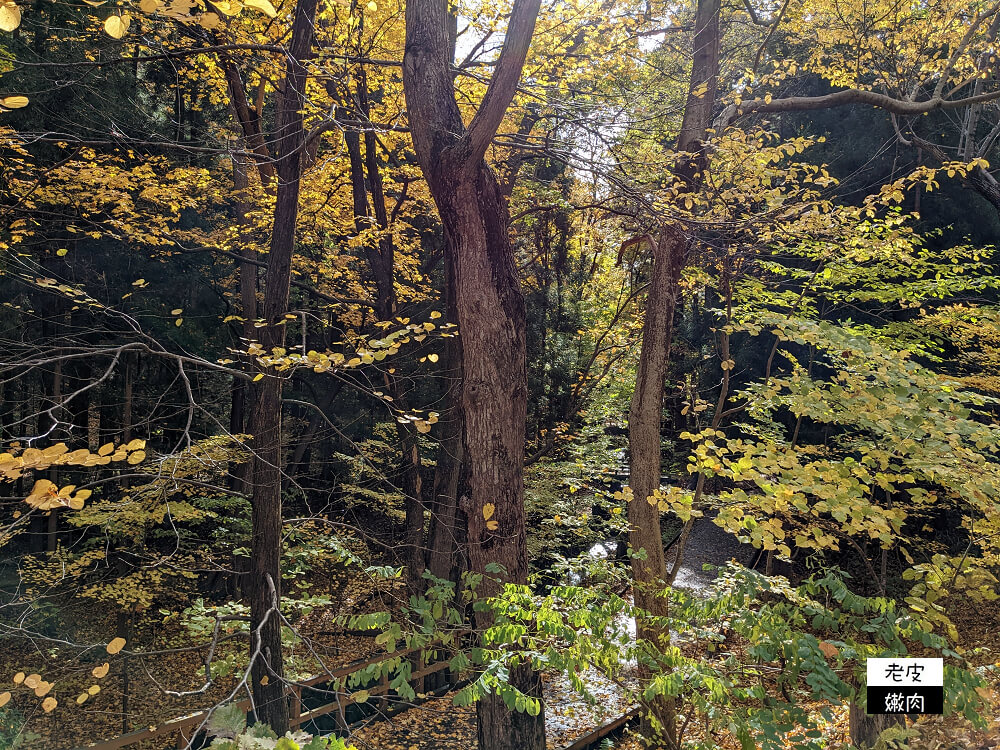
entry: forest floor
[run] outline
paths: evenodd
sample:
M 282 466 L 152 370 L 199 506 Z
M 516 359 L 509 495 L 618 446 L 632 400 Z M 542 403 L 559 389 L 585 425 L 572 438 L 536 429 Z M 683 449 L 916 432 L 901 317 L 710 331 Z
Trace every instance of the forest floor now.
M 37 671 L 57 685 L 60 708 L 48 715 L 42 712 L 39 699 L 19 690 L 5 712 L 0 711 L 0 725 L 16 711 L 35 735 L 23 748 L 70 749 L 122 733 L 122 685 L 120 660 L 101 684 L 101 692 L 78 706 L 73 699 L 95 682 L 89 671 L 108 657 L 98 648 L 80 655 L 78 670 L 45 675 L 45 664 L 60 661 L 39 644 L 30 655 L 24 653 L 25 642 L 5 639 L 6 646 L 0 647 L 0 664 L 11 671 Z M 128 713 L 132 730 L 182 716 L 226 698 L 238 682 L 235 674 L 218 680 L 205 691 L 184 697 L 164 696 L 163 686 L 175 691 L 196 690 L 203 684 L 203 652 L 187 651 L 154 658 L 130 658 Z M 351 741 L 363 750 L 468 750 L 475 747 L 475 707 L 454 707 L 449 695 L 430 699 L 381 721 L 373 720 L 353 733 Z M 579 696 L 562 675 L 544 675 L 548 748 L 558 750 L 630 710 L 621 687 L 592 670 L 582 675 L 597 700 L 589 703 Z M 909 742 L 909 750 L 1000 750 L 1000 683 L 998 679 L 987 692 L 990 702 L 986 728 L 974 729 L 962 717 L 924 717 L 913 726 L 917 733 Z M 705 587 L 715 575 L 702 567 L 734 558 L 747 564 L 749 551 L 712 523 L 697 524 L 677 584 L 695 589 Z M 303 632 L 315 639 L 315 646 L 326 667 L 335 668 L 380 653 L 372 638 L 337 633 L 332 611 L 319 609 L 302 620 Z M 954 613 L 966 651 L 996 642 L 1000 620 L 1000 606 L 994 603 Z M 401 592 L 372 590 L 369 582 L 354 578 L 337 591 L 336 600 L 356 611 L 397 608 Z M 80 625 L 75 636 L 80 641 L 98 641 L 115 627 L 113 619 L 93 609 Z M 849 748 L 847 709 L 834 709 L 835 721 L 823 727 L 828 749 Z M 316 672 L 319 665 L 300 651 L 290 662 L 300 677 Z M 241 656 L 246 639 L 237 639 L 221 647 L 217 656 Z M 180 642 L 185 636 L 160 627 L 153 640 L 159 644 Z M 739 744 L 730 736 L 716 735 L 708 740 L 721 750 L 738 750 Z M 638 740 L 626 731 L 613 745 L 619 750 L 639 750 Z M 1000 650 L 975 653 L 976 664 L 1000 664 Z M 160 750 L 170 745 L 163 741 L 151 741 L 135 746 L 139 750 Z

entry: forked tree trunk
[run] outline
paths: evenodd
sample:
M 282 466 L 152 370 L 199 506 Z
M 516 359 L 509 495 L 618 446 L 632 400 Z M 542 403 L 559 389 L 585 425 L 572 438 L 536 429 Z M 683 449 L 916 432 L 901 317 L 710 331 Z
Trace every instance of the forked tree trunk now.
M 282 496 L 281 403 L 282 379 L 274 373 L 266 373 L 253 389 L 253 409 L 250 419 L 254 448 L 251 556 L 251 567 L 248 583 L 251 613 L 252 692 L 257 719 L 269 725 L 281 737 L 289 727 L 289 708 L 285 693 L 280 622 L 278 608 L 281 594 Z M 302 113 L 307 75 L 303 62 L 311 51 L 315 18 L 318 0 L 299 0 L 295 10 L 285 78 L 278 104 L 275 139 L 277 166 L 277 193 L 273 227 L 265 277 L 265 292 L 262 311 L 266 325 L 260 329 L 260 343 L 266 353 L 284 345 L 286 328 L 284 319 L 288 306 L 302 163 L 301 155 L 305 141 Z
M 438 0 L 410 0 L 406 7 L 406 45 L 403 78 L 414 148 L 444 226 L 446 249 L 454 269 L 457 320 L 461 337 L 466 470 L 471 493 L 466 508 L 470 570 L 483 575 L 481 594 L 496 594 L 502 582 L 525 583 L 528 574 L 523 474 L 527 390 L 525 340 L 525 311 L 508 230 L 509 211 L 493 173 L 483 159 L 513 96 L 529 46 L 539 5 L 538 0 L 515 0 L 502 51 L 477 114 L 466 129 L 457 106 L 450 64 L 451 47 L 447 4 Z M 545 747 L 543 714 L 512 713 L 495 693 L 482 698 L 477 705 L 479 747 L 483 750 L 540 750 Z M 531 697 L 541 698 L 541 677 L 524 663 L 511 671 L 509 683 Z M 487 627 L 491 620 L 484 613 L 477 618 L 477 627 Z M 502 566 L 504 573 L 486 572 L 492 563 Z

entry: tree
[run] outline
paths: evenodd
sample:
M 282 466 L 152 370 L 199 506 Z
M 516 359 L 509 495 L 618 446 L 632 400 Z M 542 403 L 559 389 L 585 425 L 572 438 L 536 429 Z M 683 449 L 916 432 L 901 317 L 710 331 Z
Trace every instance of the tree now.
M 445 231 L 445 246 L 455 278 L 455 303 L 462 346 L 462 403 L 465 432 L 465 456 L 470 494 L 464 509 L 467 517 L 470 570 L 484 576 L 484 594 L 498 593 L 497 585 L 489 582 L 498 565 L 504 569 L 497 582 L 526 583 L 528 570 L 523 485 L 527 391 L 524 306 L 508 231 L 509 211 L 494 174 L 483 158 L 514 95 L 533 32 L 540 0 L 515 0 L 502 49 L 491 82 L 467 128 L 455 98 L 447 5 L 435 0 L 416 0 L 406 5 L 406 50 L 403 63 L 403 79 L 414 146 Z M 495 693 L 477 703 L 479 746 L 485 750 L 544 748 L 545 743 L 543 714 L 512 713 Z M 528 696 L 541 697 L 540 676 L 525 662 L 511 670 L 510 683 Z M 485 629 L 489 624 L 489 616 L 480 612 L 477 625 Z
M 280 375 L 262 370 L 263 377 L 254 387 L 250 430 L 253 436 L 251 572 L 248 587 L 251 609 L 251 629 L 255 636 L 251 642 L 253 690 L 257 717 L 281 735 L 288 729 L 289 709 L 285 692 L 280 617 L 281 585 L 282 509 L 282 380 Z M 265 323 L 260 332 L 260 342 L 265 353 L 284 349 L 296 224 L 304 159 L 305 133 L 302 110 L 304 105 L 307 76 L 305 61 L 312 49 L 317 0 L 299 0 L 294 11 L 286 72 L 276 114 L 275 139 L 277 189 L 273 225 L 264 283 L 263 316 Z

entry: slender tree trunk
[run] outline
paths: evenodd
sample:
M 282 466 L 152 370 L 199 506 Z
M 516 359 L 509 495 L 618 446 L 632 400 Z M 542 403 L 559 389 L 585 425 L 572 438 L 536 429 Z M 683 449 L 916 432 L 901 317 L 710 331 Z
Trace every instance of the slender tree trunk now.
M 63 363 L 61 359 L 55 362 L 52 381 L 51 395 L 54 415 L 63 414 L 62 397 Z M 58 531 L 59 523 L 58 509 L 51 509 L 47 515 L 46 548 L 47 552 L 52 553 L 56 551 L 58 540 Z M 53 466 L 49 471 L 49 480 L 55 484 L 59 485 L 59 470 Z
M 629 542 L 633 552 L 644 549 L 643 559 L 632 557 L 635 604 L 650 615 L 650 620 L 640 617 L 637 623 L 637 637 L 650 643 L 655 652 L 669 644 L 669 630 L 655 620 L 668 614 L 668 601 L 663 590 L 668 585 L 658 510 L 648 499 L 659 486 L 661 473 L 661 427 L 665 379 L 680 277 L 686 258 L 688 241 L 680 225 L 661 225 L 657 238 L 646 236 L 653 254 L 652 277 L 647 298 L 641 350 L 629 419 L 630 481 L 633 497 L 629 507 Z M 707 160 L 703 140 L 706 136 L 716 97 L 719 60 L 719 20 L 721 0 L 698 0 L 696 14 L 692 68 L 688 86 L 688 96 L 676 145 L 680 155 L 675 171 L 684 182 L 681 189 L 691 191 L 699 189 Z M 642 732 L 646 740 L 676 746 L 675 701 L 661 697 L 647 703 Z M 681 546 L 677 553 L 679 560 L 683 550 Z
M 256 336 L 254 321 L 257 317 L 258 267 L 252 262 L 259 253 L 245 235 L 251 230 L 247 216 L 251 208 L 246 192 L 249 188 L 247 165 L 242 156 L 233 155 L 233 180 L 236 197 L 233 207 L 233 217 L 242 234 L 239 252 L 247 260 L 240 263 L 238 278 L 242 318 L 242 338 L 248 341 Z M 234 435 L 247 433 L 249 419 L 248 408 L 251 397 L 251 389 L 244 379 L 234 378 L 231 385 L 230 433 Z M 237 492 L 245 492 L 249 484 L 249 474 L 252 469 L 250 462 L 235 466 L 230 472 L 230 488 Z M 244 358 L 244 364 L 250 366 L 249 358 Z
M 443 373 L 447 380 L 446 407 L 439 422 L 439 443 L 433 488 L 433 509 L 430 528 L 427 567 L 433 576 L 445 580 L 459 581 L 462 565 L 458 545 L 460 533 L 458 500 L 464 456 L 464 421 L 462 409 L 462 353 L 460 336 L 451 336 L 444 341 Z M 458 322 L 454 290 L 454 265 L 449 253 L 445 259 L 445 300 L 447 312 L 446 319 L 453 324 Z
M 658 506 L 648 501 L 660 486 L 661 468 L 661 437 L 660 433 L 664 388 L 680 274 L 687 241 L 676 227 L 666 227 L 655 240 L 649 237 L 653 255 L 652 276 L 646 302 L 642 341 L 635 386 L 629 413 L 630 485 L 633 495 L 628 509 L 630 529 L 629 544 L 633 552 L 632 563 L 634 600 L 637 607 L 650 616 L 637 618 L 637 637 L 652 644 L 654 652 L 664 650 L 669 643 L 669 630 L 655 619 L 668 615 L 668 600 L 665 595 L 666 569 Z M 673 700 L 658 698 L 648 703 L 643 733 L 646 738 L 661 736 L 671 744 L 675 741 Z M 647 669 L 639 677 L 648 679 L 651 675 Z
M 282 380 L 276 373 L 264 372 L 265 376 L 252 389 L 254 407 L 250 418 L 254 447 L 251 558 L 249 585 L 251 616 L 252 691 L 257 719 L 271 726 L 281 736 L 289 727 L 289 708 L 285 693 L 279 610 L 281 592 L 282 494 L 281 406 Z M 299 0 L 295 9 L 286 73 L 276 115 L 277 196 L 265 280 L 263 315 L 266 325 L 260 329 L 260 343 L 266 353 L 284 345 L 286 328 L 284 319 L 288 306 L 302 167 L 302 150 L 305 140 L 302 110 L 304 103 L 307 72 L 303 63 L 312 49 L 313 30 L 318 0 Z
M 368 262 L 376 287 L 375 314 L 383 321 L 391 320 L 397 314 L 397 300 L 395 292 L 394 243 L 387 234 L 389 226 L 381 177 L 377 161 L 375 133 L 365 132 L 365 151 L 362 157 L 360 135 L 349 131 L 344 135 L 349 157 L 356 228 L 360 234 L 373 224 L 367 190 L 371 190 L 371 204 L 374 214 L 374 225 L 383 233 L 377 242 L 370 242 L 366 248 Z M 400 454 L 400 468 L 405 514 L 405 554 L 408 583 L 411 593 L 418 594 L 422 588 L 422 574 L 424 567 L 424 509 L 418 436 L 411 423 L 396 423 Z M 397 407 L 404 410 L 408 409 L 406 396 L 397 378 L 387 372 L 383 374 L 385 389 Z M 357 97 L 363 118 L 369 117 L 368 96 L 366 79 L 362 76 L 357 89 Z

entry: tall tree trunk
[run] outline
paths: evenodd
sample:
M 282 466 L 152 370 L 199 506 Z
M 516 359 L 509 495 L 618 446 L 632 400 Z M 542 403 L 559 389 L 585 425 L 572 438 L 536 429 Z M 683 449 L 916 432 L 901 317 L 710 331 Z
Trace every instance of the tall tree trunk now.
M 525 341 L 525 311 L 508 230 L 508 205 L 484 156 L 512 99 L 530 42 L 539 6 L 538 0 L 515 0 L 500 57 L 478 111 L 466 129 L 456 102 L 450 63 L 452 54 L 447 5 L 439 0 L 410 0 L 406 7 L 406 48 L 403 67 L 403 80 L 414 147 L 444 227 L 446 250 L 455 269 L 456 311 L 461 339 L 466 468 L 471 495 L 466 506 L 470 570 L 483 575 L 482 595 L 498 594 L 502 582 L 526 583 L 528 573 L 523 478 L 527 392 Z M 510 712 L 495 693 L 482 698 L 477 705 L 479 747 L 483 750 L 540 750 L 545 747 L 544 717 Z M 509 683 L 529 696 L 541 698 L 541 677 L 526 663 L 511 670 Z M 486 568 L 499 563 L 505 572 L 498 581 Z M 477 616 L 477 627 L 489 626 L 489 615 Z
M 677 227 L 668 226 L 655 239 L 647 236 L 653 255 L 652 274 L 645 307 L 645 319 L 635 387 L 629 411 L 630 485 L 633 496 L 628 508 L 629 526 L 629 544 L 634 553 L 644 549 L 644 555 L 632 557 L 633 586 L 635 605 L 649 616 L 637 618 L 637 638 L 650 643 L 655 651 L 665 649 L 669 642 L 669 630 L 655 619 L 668 616 L 668 601 L 663 590 L 666 586 L 665 556 L 660 525 L 660 510 L 648 500 L 660 486 L 661 468 L 661 438 L 660 431 L 665 379 L 680 277 L 687 240 Z M 660 735 L 672 745 L 675 740 L 673 700 L 659 698 L 648 703 L 643 732 L 648 739 Z M 652 675 L 645 668 L 639 678 L 647 679 Z
M 236 196 L 232 209 L 234 221 L 241 231 L 241 241 L 238 247 L 240 256 L 247 259 L 239 264 L 238 281 L 241 304 L 242 324 L 242 338 L 248 341 L 256 336 L 254 322 L 257 317 L 258 269 L 254 262 L 258 254 L 253 243 L 245 236 L 251 230 L 247 215 L 251 208 L 248 197 L 249 181 L 246 162 L 243 156 L 234 154 L 232 158 L 233 166 L 233 183 Z M 230 433 L 234 435 L 246 433 L 249 421 L 248 408 L 251 397 L 251 390 L 245 379 L 233 378 L 231 389 Z M 248 462 L 233 467 L 230 472 L 230 488 L 237 492 L 246 492 L 252 465 Z M 244 357 L 244 365 L 251 364 Z M 243 345 L 237 344 L 237 349 L 241 349 Z
M 389 321 L 397 314 L 397 298 L 395 292 L 394 242 L 388 234 L 389 226 L 381 177 L 377 161 L 375 133 L 369 130 L 365 134 L 365 149 L 362 157 L 360 135 L 355 131 L 346 132 L 345 137 L 349 158 L 356 229 L 361 233 L 373 225 L 368 196 L 370 190 L 375 227 L 382 233 L 377 241 L 366 243 L 367 262 L 376 286 L 375 313 L 381 321 Z M 405 514 L 405 554 L 408 583 L 411 593 L 417 594 L 421 591 L 424 565 L 424 509 L 418 435 L 411 424 L 396 422 L 400 453 L 400 468 Z M 397 407 L 405 411 L 408 407 L 406 396 L 397 378 L 389 372 L 383 372 L 384 387 Z M 362 74 L 357 89 L 357 98 L 363 119 L 369 117 L 367 80 Z
M 665 380 L 680 278 L 686 259 L 688 241 L 681 225 L 661 225 L 657 237 L 644 236 L 652 251 L 652 277 L 647 297 L 640 355 L 629 417 L 630 485 L 634 497 L 629 506 L 629 544 L 633 551 L 645 549 L 644 559 L 632 558 L 635 605 L 649 614 L 649 619 L 639 616 L 637 623 L 637 638 L 650 643 L 654 651 L 665 649 L 669 642 L 669 630 L 655 619 L 668 615 L 668 601 L 663 590 L 668 585 L 658 508 L 647 500 L 659 486 L 661 471 L 661 426 Z M 706 164 L 704 143 L 716 97 L 719 59 L 719 20 L 721 0 L 699 0 L 696 13 L 692 69 L 688 87 L 688 95 L 677 144 L 680 155 L 675 169 L 686 190 L 698 190 Z M 674 700 L 661 697 L 647 703 L 642 732 L 647 741 L 659 741 L 672 748 L 677 743 Z
M 430 524 L 427 565 L 430 573 L 437 578 L 459 582 L 462 564 L 459 560 L 459 513 L 458 500 L 464 456 L 464 421 L 462 409 L 462 356 L 460 336 L 451 336 L 444 341 L 443 374 L 447 381 L 446 405 L 439 423 L 439 444 L 433 486 L 433 510 Z M 455 297 L 454 265 L 449 254 L 445 258 L 445 295 L 446 319 L 451 323 L 457 323 L 458 318 Z
M 282 495 L 281 404 L 282 378 L 275 373 L 266 373 L 253 389 L 254 408 L 250 418 L 254 449 L 251 557 L 249 592 L 251 615 L 252 692 L 257 719 L 271 726 L 280 736 L 288 730 L 289 708 L 285 693 L 279 612 L 281 591 Z M 266 270 L 263 315 L 266 325 L 260 329 L 260 343 L 266 353 L 284 345 L 286 328 L 284 319 L 288 306 L 302 167 L 301 155 L 305 141 L 302 111 L 304 104 L 307 73 L 303 62 L 311 52 L 314 23 L 318 0 L 299 0 L 295 9 L 285 77 L 278 103 L 275 138 L 277 191 L 274 220 Z

